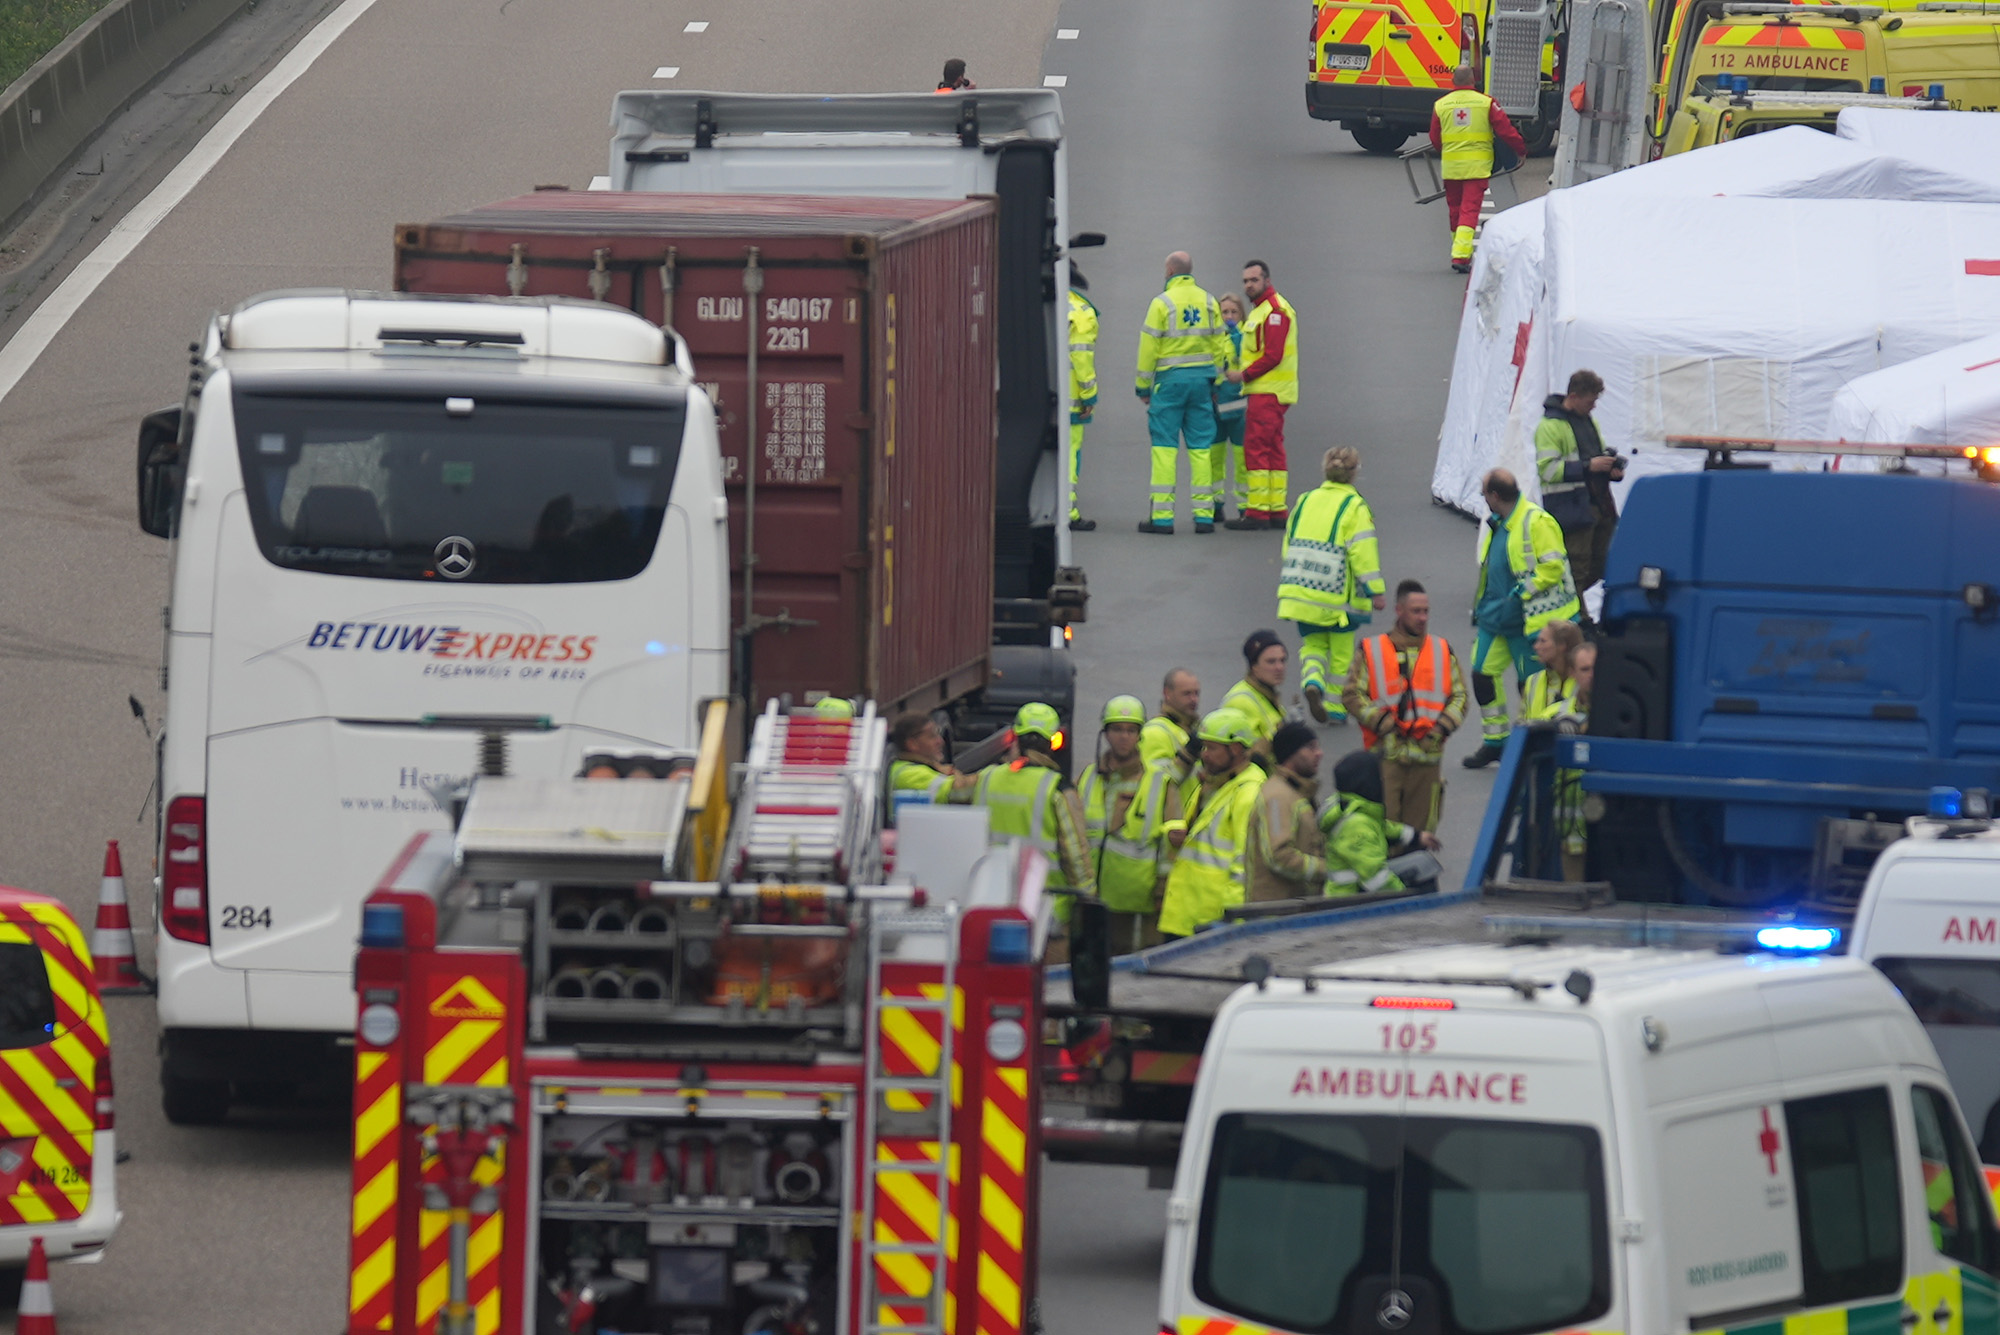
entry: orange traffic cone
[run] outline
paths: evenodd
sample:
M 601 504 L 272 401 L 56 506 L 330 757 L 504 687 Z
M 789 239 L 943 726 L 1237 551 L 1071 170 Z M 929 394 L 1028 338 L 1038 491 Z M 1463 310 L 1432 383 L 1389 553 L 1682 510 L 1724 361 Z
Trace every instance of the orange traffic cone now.
M 118 842 L 109 840 L 106 850 L 92 944 L 93 971 L 101 993 L 144 993 L 150 990 L 138 970 Z
M 25 1276 L 21 1287 L 17 1313 L 16 1335 L 58 1335 L 49 1280 L 48 1263 L 42 1239 L 38 1236 L 33 1238 Z

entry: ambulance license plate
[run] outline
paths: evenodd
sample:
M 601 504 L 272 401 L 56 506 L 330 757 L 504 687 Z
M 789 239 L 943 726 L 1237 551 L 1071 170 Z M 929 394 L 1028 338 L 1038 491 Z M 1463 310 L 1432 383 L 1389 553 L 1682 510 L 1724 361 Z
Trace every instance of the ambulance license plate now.
M 1324 52 L 1323 64 L 1325 68 L 1340 70 L 1366 71 L 1372 62 L 1372 53 L 1366 48 L 1328 46 Z

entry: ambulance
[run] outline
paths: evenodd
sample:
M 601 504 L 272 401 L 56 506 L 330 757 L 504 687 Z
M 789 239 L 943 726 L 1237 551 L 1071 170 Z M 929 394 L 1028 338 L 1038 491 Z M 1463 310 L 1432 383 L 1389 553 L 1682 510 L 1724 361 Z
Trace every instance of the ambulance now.
M 712 404 L 692 378 L 680 338 L 629 312 L 585 300 L 300 291 L 258 296 L 215 318 L 193 350 L 185 403 L 147 418 L 138 438 L 140 526 L 172 542 L 165 653 L 166 727 L 159 757 L 158 1005 L 164 1110 L 175 1123 L 215 1123 L 246 1091 L 348 1076 L 353 1019 L 352 965 L 363 897 L 411 836 L 450 825 L 435 799 L 500 750 L 521 775 L 571 777 L 591 753 L 657 752 L 692 743 L 699 703 L 728 689 L 727 517 Z
M 83 934 L 62 903 L 51 897 L 0 886 L 0 1310 L 13 1306 L 33 1238 L 41 1237 L 49 1260 L 98 1260 L 119 1224 L 113 1094 L 107 1021 Z
M 1883 94 L 1790 91 L 1731 89 L 1685 97 L 1672 119 L 1661 153 L 1663 157 L 1795 125 L 1836 134 L 1840 111 L 1848 107 L 1911 110 L 1948 109 L 1948 103 L 1925 96 L 1893 97 Z
M 1662 145 L 1693 138 L 1696 131 L 1680 114 L 1692 99 L 1745 94 L 1838 94 L 1940 101 L 1951 110 L 2000 109 L 2000 8 L 1974 3 L 1919 3 L 1913 8 L 1877 5 L 1832 7 L 1758 3 L 1721 5 L 1712 0 L 1696 0 L 1693 8 L 1695 40 L 1673 45 L 1662 58 L 1660 108 L 1656 137 Z
M 1885 849 L 1873 867 L 1856 912 L 1850 952 L 1882 971 L 1902 994 L 1928 1032 L 1987 1163 L 2000 1163 L 2000 833 L 1985 819 L 1946 816 L 1908 821 L 1906 836 Z
M 1551 1332 L 1986 1335 L 2000 1329 L 2000 1238 L 1980 1167 L 1940 1064 L 1917 1020 L 1880 973 L 1853 958 L 1567 945 L 1559 942 L 1443 947 L 1349 961 L 1239 989 L 1218 1015 L 1199 1073 L 1168 1212 L 1160 1326 L 1176 1335 L 1418 1335 L 1538 1335 Z

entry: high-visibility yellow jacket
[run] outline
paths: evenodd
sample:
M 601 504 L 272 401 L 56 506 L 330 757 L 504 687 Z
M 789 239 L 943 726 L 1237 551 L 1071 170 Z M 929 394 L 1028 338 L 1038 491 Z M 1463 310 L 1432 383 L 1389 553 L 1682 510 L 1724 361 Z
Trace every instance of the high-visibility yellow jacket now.
M 1372 599 L 1385 593 L 1373 516 L 1367 501 L 1350 483 L 1327 482 L 1296 499 L 1288 522 L 1281 566 L 1277 614 L 1280 619 L 1321 626 L 1346 627 L 1352 614 L 1372 611 Z
M 1204 369 L 1211 378 L 1219 377 L 1232 351 L 1215 300 L 1188 275 L 1177 275 L 1168 280 L 1165 290 L 1149 304 L 1138 346 L 1136 389 L 1149 394 L 1159 374 L 1179 368 Z
M 1265 688 L 1246 677 L 1233 684 L 1223 697 L 1220 708 L 1233 710 L 1249 722 L 1256 741 L 1251 749 L 1259 758 L 1269 758 L 1272 737 L 1285 720 L 1283 710 L 1277 701 Z
M 1094 406 L 1098 396 L 1095 351 L 1099 330 L 1099 313 L 1087 296 L 1072 288 L 1068 294 L 1068 340 L 1069 384 L 1072 425 L 1083 420 L 1081 414 Z
M 1203 795 L 1168 879 L 1159 922 L 1160 932 L 1187 936 L 1204 924 L 1221 918 L 1228 907 L 1243 902 L 1246 851 L 1249 823 L 1255 814 L 1258 793 L 1266 776 L 1256 765 L 1245 764 L 1240 770 Z
M 945 802 L 952 785 L 952 776 L 921 757 L 898 755 L 892 759 L 888 771 L 890 818 L 893 823 L 897 806 L 905 803 L 928 804 Z
M 1555 720 L 1564 712 L 1566 707 L 1574 698 L 1576 683 L 1574 678 L 1559 678 L 1545 669 L 1528 678 L 1524 693 L 1523 716 L 1529 720 Z
M 1136 756 L 1129 764 L 1108 775 L 1094 764 L 1085 772 L 1080 787 L 1085 826 L 1097 860 L 1097 891 L 1107 907 L 1116 912 L 1140 913 L 1150 909 L 1160 869 L 1159 849 L 1164 839 L 1169 773 L 1165 766 L 1148 766 Z
M 970 802 L 989 809 L 989 840 L 996 845 L 1015 837 L 1026 838 L 1050 858 L 1053 864 L 1047 884 L 1056 888 L 1071 888 L 1087 893 L 1094 892 L 1094 866 L 1074 793 L 1062 787 L 1062 775 L 1052 764 L 1037 756 L 982 769 L 971 791 Z
M 1244 377 L 1243 394 L 1272 394 L 1284 405 L 1298 402 L 1298 345 L 1295 310 L 1275 288 L 1267 288 L 1265 296 L 1245 320 L 1242 352 Z
M 1506 139 L 1518 154 L 1523 148 L 1518 132 L 1496 109 L 1492 97 L 1470 88 L 1453 90 L 1438 98 L 1433 106 L 1433 138 L 1440 151 L 1443 180 L 1482 179 L 1493 175 L 1493 146 L 1497 134 Z
M 1140 756 L 1148 766 L 1161 765 L 1167 769 L 1170 783 L 1178 792 L 1181 811 L 1192 810 L 1199 788 L 1199 777 L 1194 764 L 1183 757 L 1191 734 L 1188 725 L 1164 714 L 1149 719 L 1142 729 L 1140 740 Z
M 1553 620 L 1575 618 L 1581 606 L 1568 562 L 1562 531 L 1555 518 L 1523 497 L 1499 527 L 1506 535 L 1508 564 L 1515 575 L 1524 608 L 1526 634 L 1533 634 Z M 1478 550 L 1479 574 L 1473 602 L 1476 607 L 1485 595 L 1486 561 L 1494 530 L 1492 522 L 1481 524 Z

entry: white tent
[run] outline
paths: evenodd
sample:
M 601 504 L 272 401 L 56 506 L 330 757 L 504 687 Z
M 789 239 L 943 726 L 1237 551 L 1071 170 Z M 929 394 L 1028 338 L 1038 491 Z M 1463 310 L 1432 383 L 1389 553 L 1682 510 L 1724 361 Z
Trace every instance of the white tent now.
M 1959 446 L 2000 444 L 2000 333 L 1957 345 L 1854 379 L 1836 394 L 1828 414 L 1828 438 L 1845 441 Z
M 1958 176 L 1970 176 L 1989 184 L 2000 184 L 2000 118 L 1989 112 L 1908 111 L 1889 108 L 1851 107 L 1839 112 L 1837 135 L 1841 139 L 1896 158 Z
M 1824 405 L 1844 379 L 2000 326 L 2000 306 L 1985 309 L 1985 284 L 1973 284 L 1965 310 L 1915 305 L 1903 285 L 1924 266 L 1905 262 L 1909 239 L 1943 224 L 1907 209 L 1983 205 L 1978 221 L 1963 213 L 1952 226 L 1976 229 L 2000 219 L 2000 186 L 1801 127 L 1772 132 L 1652 163 L 1503 212 L 1486 226 L 1463 314 L 1432 486 L 1434 498 L 1470 513 L 1483 513 L 1477 479 L 1494 464 L 1511 467 L 1532 490 L 1532 432 L 1543 400 L 1579 365 L 1598 370 L 1609 386 L 1598 416 L 1608 442 L 1621 451 L 1653 447 L 1628 475 L 1699 465 L 1699 457 L 1659 449 L 1660 434 L 1786 423 L 1817 434 Z M 1856 206 L 1822 216 L 1817 201 Z M 1975 235 L 1966 233 L 1964 258 L 1982 250 Z M 1942 321 L 1933 334 L 1920 321 Z

